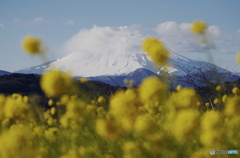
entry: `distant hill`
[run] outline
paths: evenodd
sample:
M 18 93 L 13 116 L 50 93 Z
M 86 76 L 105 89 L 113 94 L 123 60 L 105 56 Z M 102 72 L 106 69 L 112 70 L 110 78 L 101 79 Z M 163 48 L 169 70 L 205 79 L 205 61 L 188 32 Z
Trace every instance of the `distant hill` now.
M 39 83 L 40 79 L 40 75 L 32 74 L 28 74 L 12 73 L 12 74 L 0 76 L 0 94 L 3 93 L 1 94 L 9 95 L 15 93 L 19 93 L 23 95 L 36 95 L 46 99 L 47 98 L 41 88 Z M 97 99 L 94 97 L 97 97 L 101 95 L 104 96 L 108 96 L 116 91 L 118 88 L 102 82 L 98 81 L 93 81 L 86 83 L 80 83 L 78 79 L 74 81 L 75 85 L 79 88 L 79 95 L 90 98 L 89 99 L 89 100 L 93 99 Z
M 3 75 L 11 74 L 12 73 L 2 70 L 0 70 L 0 76 Z
M 99 81 L 115 86 L 120 86 L 122 87 L 127 86 L 125 82 L 124 84 L 124 80 L 134 80 L 134 84 L 132 85 L 136 86 L 140 85 L 140 84 L 144 78 L 156 75 L 156 74 L 149 70 L 143 68 L 139 68 L 125 76 L 102 76 L 92 77 L 88 77 L 89 80 L 95 81 Z

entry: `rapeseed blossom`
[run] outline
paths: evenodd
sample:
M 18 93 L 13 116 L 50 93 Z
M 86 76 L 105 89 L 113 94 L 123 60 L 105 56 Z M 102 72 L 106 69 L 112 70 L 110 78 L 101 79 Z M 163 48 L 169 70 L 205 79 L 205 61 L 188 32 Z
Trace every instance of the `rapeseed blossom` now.
M 169 57 L 169 52 L 165 47 L 162 42 L 155 38 L 147 38 L 146 40 L 145 38 L 144 44 L 143 42 L 142 48 L 151 58 L 155 65 L 160 66 L 162 66 L 166 64 L 167 60 Z
M 102 119 L 98 119 L 96 122 L 96 126 L 95 126 L 97 134 L 98 134 L 104 138 L 111 140 L 115 140 L 117 137 L 119 132 L 119 128 L 116 123 L 117 122 L 109 121 L 111 120 Z
M 153 119 L 150 115 L 146 115 L 146 114 L 144 115 L 139 115 L 136 120 L 134 127 L 135 131 L 140 134 L 144 134 L 142 135 L 146 134 L 151 131 L 151 127 L 153 126 L 154 122 L 154 117 Z
M 201 121 L 201 130 L 200 141 L 203 145 L 208 146 L 216 145 L 218 148 L 220 144 L 221 145 L 223 131 L 220 129 L 222 128 L 223 120 L 220 112 L 211 110 L 213 111 L 208 111 L 202 116 Z
M 69 74 L 70 73 L 61 72 L 57 70 L 50 70 L 42 75 L 40 83 L 42 90 L 44 91 L 47 96 L 52 97 L 58 97 L 64 94 L 66 94 L 70 92 L 71 91 L 71 87 L 73 83 L 73 82 Z
M 240 119 L 239 115 L 240 111 L 240 105 L 239 107 L 240 103 L 240 97 L 232 97 L 234 98 L 229 98 L 226 103 L 225 107 L 224 112 L 227 116 L 234 117 L 239 117 Z
M 98 99 L 98 103 L 105 103 L 106 101 L 106 100 L 104 96 L 99 96 Z
M 166 84 L 161 81 L 160 80 L 158 77 L 149 77 L 145 79 L 144 79 L 140 86 L 138 90 L 139 92 L 140 100 L 144 103 L 159 103 L 165 99 L 166 99 L 167 93 L 167 88 Z
M 80 82 L 83 83 L 87 83 L 88 81 L 89 80 L 85 77 L 81 77 L 83 78 L 80 78 Z
M 232 90 L 233 95 L 234 94 L 238 94 L 239 92 L 239 88 L 238 87 L 234 87 Z
M 102 157 L 106 158 L 121 157 L 125 158 L 140 157 L 168 157 L 172 158 L 185 157 L 198 158 L 209 157 L 209 151 L 213 146 L 219 149 L 238 149 L 240 137 L 238 133 L 240 129 L 239 120 L 240 106 L 239 87 L 234 87 L 232 92 L 224 94 L 227 87 L 218 85 L 214 91 L 215 95 L 213 97 L 202 100 L 194 89 L 178 86 L 170 91 L 165 80 L 161 80 L 160 77 L 149 77 L 144 80 L 139 87 L 128 86 L 110 95 L 104 94 L 92 95 L 93 99 L 86 99 L 84 95 L 75 90 L 76 88 L 69 74 L 55 70 L 51 70 L 42 75 L 40 82 L 42 89 L 47 96 L 52 98 L 44 98 L 44 106 L 38 106 L 31 96 L 24 96 L 17 93 L 7 96 L 0 94 L 0 158 L 25 157 L 49 158 L 56 157 L 62 158 L 93 157 Z M 159 49 L 159 42 L 151 38 L 146 47 L 150 50 L 154 50 L 157 44 L 157 52 Z M 162 60 L 161 65 L 167 60 Z M 221 105 L 223 108 L 216 108 Z
M 188 88 L 183 88 L 176 93 L 172 93 L 170 100 L 171 103 L 169 104 L 173 104 L 176 108 L 186 108 L 190 107 L 192 108 L 196 107 L 197 104 L 199 100 L 199 98 L 194 89 Z
M 195 109 L 189 109 L 185 110 L 180 110 L 177 114 L 175 121 L 172 123 L 174 123 L 173 127 L 174 129 L 172 130 L 174 135 L 175 136 L 177 140 L 181 141 L 185 141 L 194 138 L 195 135 L 196 137 L 196 132 L 198 131 L 199 121 L 198 123 L 199 117 L 199 112 Z
M 39 54 L 43 54 L 44 52 L 44 51 L 41 40 L 32 36 L 30 36 L 26 37 L 23 41 L 22 46 L 25 51 L 31 55 Z
M 205 22 L 201 21 L 197 21 L 193 22 L 192 26 L 191 30 L 192 29 L 191 31 L 196 34 L 204 34 L 206 32 L 207 26 Z
M 217 92 L 218 91 L 222 91 L 223 89 L 223 87 L 219 85 L 217 86 L 216 87 Z
M 129 89 L 125 91 L 120 91 L 113 95 L 110 99 L 110 107 L 109 111 L 113 116 L 121 125 L 123 129 L 127 131 L 131 131 L 133 128 L 133 124 L 135 120 L 138 113 L 138 104 L 137 95 L 135 91 L 131 89 Z
M 236 60 L 239 65 L 240 63 L 240 52 L 238 52 L 237 55 Z

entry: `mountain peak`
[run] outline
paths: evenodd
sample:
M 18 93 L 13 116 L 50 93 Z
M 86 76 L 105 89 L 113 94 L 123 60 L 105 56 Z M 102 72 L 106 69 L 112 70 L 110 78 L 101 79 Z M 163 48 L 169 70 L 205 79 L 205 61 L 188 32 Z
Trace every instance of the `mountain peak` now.
M 147 76 L 152 74 L 149 72 L 158 73 L 160 69 L 156 69 L 153 64 L 144 52 L 140 51 L 142 50 L 132 49 L 114 50 L 106 49 L 106 54 L 93 52 L 89 51 L 80 50 L 72 53 L 58 60 L 54 60 L 40 65 L 16 71 L 18 73 L 28 73 L 41 74 L 45 71 L 52 67 L 55 67 L 62 71 L 70 71 L 73 76 L 89 77 L 102 76 L 128 76 L 130 78 L 136 74 L 140 75 L 139 74 Z M 176 53 L 171 53 L 169 60 L 168 58 L 169 64 L 167 67 L 167 72 L 171 75 L 183 76 L 193 72 L 200 68 L 204 71 L 209 70 L 214 67 L 218 72 L 225 72 L 232 73 L 224 69 L 208 62 L 200 61 L 193 60 L 183 56 Z M 165 68 L 159 68 L 162 70 Z M 144 73 L 138 73 L 142 71 Z

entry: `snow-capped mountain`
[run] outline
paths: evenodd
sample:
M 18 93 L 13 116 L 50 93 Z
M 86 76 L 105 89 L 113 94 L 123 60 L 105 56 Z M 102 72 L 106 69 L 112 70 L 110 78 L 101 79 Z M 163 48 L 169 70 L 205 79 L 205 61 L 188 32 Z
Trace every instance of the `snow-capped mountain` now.
M 131 54 L 123 53 L 120 57 L 98 56 L 94 56 L 94 54 L 89 54 L 85 52 L 78 51 L 64 57 L 61 59 L 53 61 L 43 64 L 25 69 L 17 71 L 19 73 L 32 73 L 41 74 L 45 71 L 51 68 L 57 68 L 63 71 L 68 71 L 72 72 L 73 76 L 78 77 L 88 77 L 89 80 L 94 80 L 101 81 L 108 84 L 116 86 L 126 86 L 123 80 L 134 80 L 134 85 L 136 86 L 140 84 L 144 78 L 158 74 L 165 70 L 162 68 L 155 68 L 153 64 L 143 52 L 138 53 L 136 52 Z M 169 60 L 169 65 L 167 66 L 167 70 L 170 75 L 174 78 L 173 87 L 178 85 L 187 86 L 193 86 L 188 82 L 191 80 L 198 85 L 204 86 L 204 81 L 201 77 L 201 73 L 210 81 L 214 82 L 220 77 L 223 81 L 233 81 L 237 80 L 240 76 L 235 75 L 231 72 L 227 70 L 217 66 L 213 64 L 202 61 L 196 61 L 175 53 L 171 53 Z M 90 60 L 82 60 L 88 58 Z
M 123 51 L 117 54 L 108 52 L 105 56 L 99 55 L 96 53 L 92 54 L 91 52 L 77 51 L 66 56 L 60 59 L 48 62 L 47 63 L 17 71 L 17 73 L 32 73 L 41 74 L 45 71 L 52 67 L 57 68 L 63 71 L 70 71 L 73 76 L 93 77 L 96 76 L 125 76 L 134 71 L 138 69 L 143 68 L 151 71 L 154 73 L 159 73 L 165 68 L 156 68 L 143 51 L 137 52 L 133 49 L 127 53 Z M 232 73 L 227 70 L 217 66 L 213 64 L 202 61 L 196 61 L 175 53 L 171 53 L 169 60 L 169 65 L 167 66 L 167 70 L 170 75 L 184 76 L 190 73 L 201 70 L 202 71 L 215 70 L 222 73 Z M 122 54 L 119 56 L 115 56 L 118 54 Z
M 51 67 L 50 65 L 56 60 L 52 60 L 54 61 L 51 61 L 35 66 L 23 69 L 22 69 L 14 72 L 17 73 L 32 74 L 41 74 L 45 71 L 49 69 Z

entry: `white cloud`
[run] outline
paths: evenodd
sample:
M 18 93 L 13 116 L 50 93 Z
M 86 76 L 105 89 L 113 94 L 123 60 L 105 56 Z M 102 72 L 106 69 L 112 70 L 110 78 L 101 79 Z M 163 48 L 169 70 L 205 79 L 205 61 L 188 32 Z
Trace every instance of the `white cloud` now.
M 47 23 L 53 23 L 53 21 L 48 21 L 41 17 L 37 17 L 31 20 L 25 21 L 21 19 L 16 18 L 12 20 L 18 25 L 23 26 L 27 26 L 36 25 L 44 22 Z
M 74 20 L 71 19 L 67 21 L 64 23 L 67 25 L 74 25 L 75 24 Z
M 208 34 L 209 32 L 212 36 L 217 37 L 221 36 L 222 34 L 220 28 L 218 26 L 212 25 L 213 26 L 209 26 L 208 29 Z
M 141 45 L 145 37 L 144 32 L 139 30 L 145 30 L 140 28 L 136 25 L 132 26 L 108 27 L 102 27 L 94 26 L 89 29 L 82 29 L 65 43 L 62 49 L 63 55 L 65 55 L 77 51 L 81 50 L 89 52 L 94 52 L 103 53 L 107 50 L 117 51 L 122 52 L 123 49 L 128 50 L 136 50 L 141 51 Z M 191 23 L 177 23 L 172 21 L 168 21 L 157 25 L 156 30 L 157 35 L 152 35 L 160 38 L 166 46 L 170 51 L 178 53 L 191 52 L 204 52 L 208 48 L 215 52 L 229 53 L 234 51 L 232 46 L 237 44 L 236 39 L 234 39 L 231 35 L 223 33 L 219 27 L 212 25 L 208 27 L 207 34 L 208 44 L 199 44 L 203 39 L 196 36 L 191 33 Z
M 43 19 L 45 18 L 40 17 L 36 17 L 33 21 L 34 23 L 38 23 L 46 21 Z
M 126 49 L 130 47 L 135 47 L 136 45 L 140 48 L 141 42 L 143 38 L 143 36 L 140 32 L 136 27 L 127 26 L 113 27 L 102 27 L 94 26 L 90 29 L 83 29 L 81 30 L 65 43 L 64 47 L 67 52 L 72 53 L 73 51 L 82 50 L 88 50 L 105 53 L 104 52 L 104 50 L 111 48 L 113 51 L 118 50 Z
M 0 23 L 0 29 L 6 28 L 4 27 L 6 26 L 2 23 Z
M 175 52 L 202 52 L 207 48 L 215 49 L 215 51 L 225 52 L 227 52 L 221 48 L 224 47 L 230 46 L 234 42 L 231 35 L 226 34 L 222 33 L 221 29 L 217 26 L 212 25 L 208 27 L 207 32 L 207 36 L 203 37 L 203 36 L 199 37 L 192 34 L 191 32 L 191 28 L 192 24 L 190 23 L 177 23 L 172 21 L 168 21 L 157 25 L 156 30 L 158 34 L 160 39 L 165 43 L 168 49 Z M 207 43 L 201 42 L 206 39 L 207 39 Z
M 63 51 L 69 53 L 65 53 L 63 58 L 54 63 L 60 68 L 64 69 L 67 64 L 68 69 L 72 70 L 73 74 L 83 74 L 88 76 L 93 75 L 112 74 L 121 74 L 130 72 L 134 70 L 143 66 L 149 69 L 153 69 L 153 63 L 146 59 L 146 56 L 142 56 L 143 52 L 141 49 L 141 45 L 143 41 L 144 37 L 137 26 L 131 26 L 109 27 L 102 27 L 94 26 L 90 29 L 82 29 L 65 43 Z M 78 63 L 76 65 L 70 64 L 74 62 Z M 88 66 L 88 69 L 83 68 Z

